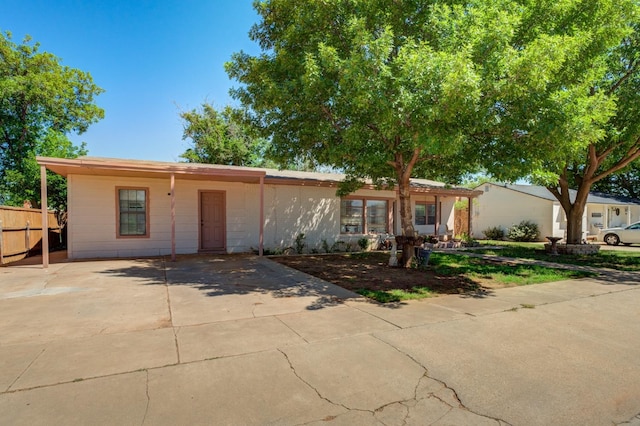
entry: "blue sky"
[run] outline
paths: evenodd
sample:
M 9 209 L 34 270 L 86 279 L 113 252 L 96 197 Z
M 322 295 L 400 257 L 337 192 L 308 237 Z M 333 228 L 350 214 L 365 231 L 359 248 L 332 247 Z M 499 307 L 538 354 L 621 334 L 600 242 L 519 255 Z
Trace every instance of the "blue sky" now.
M 180 111 L 196 108 L 206 101 L 218 107 L 234 103 L 227 91 L 237 83 L 230 80 L 224 70 L 224 64 L 234 52 L 242 50 L 254 54 L 259 53 L 259 47 L 247 37 L 250 28 L 258 19 L 250 0 L 117 1 L 31 0 L 1 0 L 0 5 L 0 30 L 13 32 L 13 42 L 20 43 L 27 33 L 41 45 L 40 50 L 52 53 L 62 59 L 62 64 L 91 73 L 96 84 L 106 90 L 95 102 L 105 110 L 105 118 L 92 126 L 82 135 L 70 137 L 74 143 L 86 142 L 90 156 L 176 161 L 189 145 L 189 140 L 182 141 L 182 125 L 179 115 Z

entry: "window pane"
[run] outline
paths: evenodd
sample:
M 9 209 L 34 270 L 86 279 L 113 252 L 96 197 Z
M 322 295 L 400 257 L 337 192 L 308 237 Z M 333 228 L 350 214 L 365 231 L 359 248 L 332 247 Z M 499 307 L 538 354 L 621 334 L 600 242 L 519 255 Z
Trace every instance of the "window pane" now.
M 379 233 L 387 232 L 388 226 L 387 227 L 388 219 L 387 201 L 379 200 L 367 200 L 367 228 L 368 232 Z
M 434 204 L 429 204 L 427 205 L 426 206 L 427 224 L 432 225 L 436 223 L 436 205 Z
M 125 236 L 132 235 L 146 235 L 146 190 L 130 189 L 120 189 L 118 194 L 120 217 L 119 230 L 120 234 Z
M 341 200 L 341 211 L 340 224 L 342 233 L 363 233 L 363 200 Z
M 415 207 L 415 224 L 418 225 L 426 225 L 427 223 L 426 213 L 427 209 L 425 204 L 416 204 Z

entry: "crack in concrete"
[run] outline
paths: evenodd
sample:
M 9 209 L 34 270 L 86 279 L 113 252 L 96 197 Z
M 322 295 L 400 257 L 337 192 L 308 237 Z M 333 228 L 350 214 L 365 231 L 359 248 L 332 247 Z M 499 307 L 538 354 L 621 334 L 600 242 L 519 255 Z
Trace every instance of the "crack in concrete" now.
M 34 358 L 24 369 L 10 384 L 5 390 L 5 392 L 9 392 L 12 387 L 29 369 L 44 352 L 46 351 L 47 347 L 45 346 L 40 352 L 39 354 L 34 357 Z
M 370 412 L 366 410 L 352 409 L 340 403 L 337 403 L 324 396 L 313 386 L 307 381 L 300 376 L 296 370 L 293 364 L 286 353 L 280 349 L 277 349 L 284 357 L 289 365 L 291 370 L 296 377 L 303 383 L 311 389 L 316 393 L 318 397 L 337 407 L 341 407 L 348 411 L 359 411 Z
M 618 426 L 629 426 L 640 425 L 640 413 L 638 413 L 627 421 L 619 423 L 616 423 L 612 422 L 613 425 Z
M 149 409 L 150 404 L 149 385 L 149 371 L 145 369 L 146 375 L 146 393 L 147 401 L 146 405 L 145 410 L 141 424 L 143 426 L 145 423 L 146 419 Z
M 407 357 L 423 369 L 426 372 L 419 379 L 415 389 L 416 393 L 414 399 L 415 401 L 419 401 L 433 397 L 451 408 L 447 414 L 454 408 L 459 408 L 472 414 L 496 421 L 500 424 L 510 425 L 509 423 L 501 419 L 475 412 L 464 405 L 455 389 L 451 387 L 445 382 L 429 375 L 428 368 L 410 354 L 403 351 L 391 344 L 372 334 L 371 336 L 376 339 L 392 348 L 401 354 Z M 436 382 L 442 385 L 444 389 L 446 389 L 450 391 L 459 405 L 458 407 L 454 407 L 449 403 L 431 391 L 427 396 L 418 399 L 417 390 L 423 378 L 427 378 Z M 407 401 L 398 401 L 399 404 Z

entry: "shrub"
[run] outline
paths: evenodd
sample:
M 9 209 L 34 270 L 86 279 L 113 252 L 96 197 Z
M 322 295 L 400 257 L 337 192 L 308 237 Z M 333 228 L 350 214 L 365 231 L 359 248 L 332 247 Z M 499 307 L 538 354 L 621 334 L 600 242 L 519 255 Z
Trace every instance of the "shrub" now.
M 530 221 L 524 220 L 517 225 L 513 225 L 509 230 L 508 234 L 508 238 L 514 241 L 523 242 L 538 241 L 539 231 L 538 225 Z
M 302 233 L 296 236 L 295 241 L 295 247 L 296 253 L 301 254 L 302 254 L 306 245 L 305 241 L 305 235 L 306 234 Z
M 321 242 L 322 247 L 325 253 L 329 253 L 331 251 L 331 247 L 329 245 L 327 240 L 323 238 Z
M 365 237 L 363 237 L 358 240 L 358 245 L 362 251 L 366 251 L 369 245 L 369 240 Z
M 495 240 L 499 240 L 503 239 L 505 235 L 505 232 L 501 227 L 497 226 L 496 227 L 492 227 L 488 228 L 483 231 L 484 234 L 487 239 Z
M 330 250 L 332 252 L 342 252 L 347 251 L 348 246 L 346 242 L 341 240 L 337 240 L 339 241 L 334 242 L 331 247 Z

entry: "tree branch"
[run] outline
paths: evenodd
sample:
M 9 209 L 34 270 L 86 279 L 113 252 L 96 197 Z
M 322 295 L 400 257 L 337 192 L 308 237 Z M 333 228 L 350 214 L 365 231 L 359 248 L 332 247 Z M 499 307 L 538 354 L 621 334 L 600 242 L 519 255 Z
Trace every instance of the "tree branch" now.
M 612 94 L 629 78 L 630 78 L 637 69 L 639 63 L 638 60 L 634 60 L 630 65 L 627 70 L 617 82 L 613 84 L 610 88 L 606 93 L 607 95 L 611 95 Z
M 638 137 L 632 146 L 628 149 L 626 154 L 616 163 L 611 167 L 604 171 L 598 175 L 594 175 L 591 180 L 591 183 L 594 183 L 624 168 L 634 161 L 640 158 L 640 137 Z

